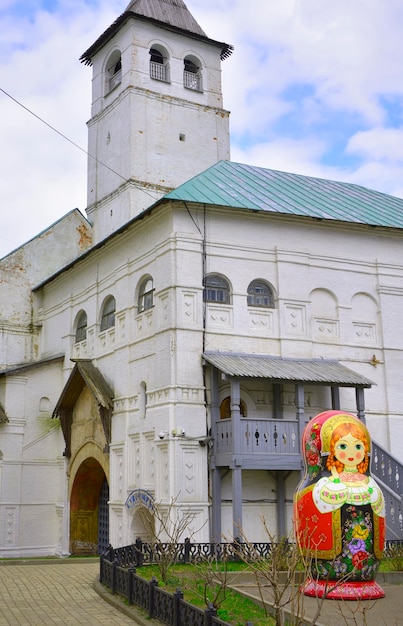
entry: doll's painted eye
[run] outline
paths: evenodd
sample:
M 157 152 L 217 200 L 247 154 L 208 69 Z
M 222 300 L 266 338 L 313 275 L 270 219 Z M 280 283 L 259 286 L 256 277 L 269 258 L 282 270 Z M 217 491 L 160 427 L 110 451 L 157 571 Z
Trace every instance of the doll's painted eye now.
M 363 449 L 363 448 L 362 444 L 358 443 L 355 446 L 356 450 L 359 451 Z
M 347 448 L 347 444 L 345 443 L 340 443 L 337 447 L 342 450 L 346 450 Z

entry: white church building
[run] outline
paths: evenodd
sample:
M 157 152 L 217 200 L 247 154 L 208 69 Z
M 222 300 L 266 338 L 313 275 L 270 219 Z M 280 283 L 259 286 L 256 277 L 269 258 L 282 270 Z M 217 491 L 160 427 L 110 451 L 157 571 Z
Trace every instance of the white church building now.
M 338 407 L 365 419 L 373 438 L 372 471 L 384 487 L 389 538 L 403 538 L 402 492 L 403 466 L 403 200 L 353 185 L 230 162 L 229 113 L 223 107 L 221 64 L 232 52 L 232 46 L 208 38 L 181 0 L 135 0 L 81 57 L 81 61 L 92 68 L 92 111 L 89 123 L 88 204 L 85 217 L 76 209 L 0 261 L 0 557 L 97 553 L 110 544 L 122 547 L 147 534 L 139 504 L 147 505 L 151 523 L 155 506 L 189 518 L 187 533 L 195 541 L 225 541 L 241 535 L 252 541 L 266 541 L 262 518 L 274 537 L 292 533 L 292 499 L 303 470 L 300 443 L 303 425 L 318 412 Z

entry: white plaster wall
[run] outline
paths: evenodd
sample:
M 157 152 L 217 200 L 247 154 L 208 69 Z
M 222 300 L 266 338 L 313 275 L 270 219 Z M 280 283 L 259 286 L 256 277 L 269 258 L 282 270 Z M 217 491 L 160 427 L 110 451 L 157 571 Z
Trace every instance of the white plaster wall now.
M 86 356 L 93 358 L 115 393 L 115 408 L 112 424 L 111 476 L 111 533 L 116 545 L 123 545 L 130 528 L 123 505 L 133 486 L 152 490 L 157 501 L 168 503 L 174 498 L 180 507 L 192 507 L 198 509 L 196 526 L 200 526 L 200 538 L 208 540 L 207 451 L 199 446 L 198 437 L 206 434 L 206 418 L 200 357 L 201 333 L 190 333 L 186 327 L 183 334 L 175 330 L 175 296 L 174 283 L 178 269 L 171 239 L 171 216 L 149 218 L 136 229 L 92 255 L 45 287 L 41 295 L 44 323 L 41 343 L 46 354 L 63 349 L 66 354 L 62 387 L 73 365 L 68 356 L 76 356 L 73 326 L 79 310 L 86 310 L 88 318 L 88 328 L 93 334 L 93 340 L 87 339 Z M 146 273 L 154 277 L 155 307 L 141 314 L 137 313 L 138 284 Z M 113 293 L 117 304 L 115 328 L 99 333 L 99 313 L 104 297 Z M 139 397 L 143 380 L 147 386 L 147 407 L 140 412 Z M 159 430 L 166 430 L 165 454 L 158 436 Z M 179 438 L 172 435 L 180 429 L 185 431 L 187 437 Z M 168 467 L 169 478 L 164 477 Z
M 89 123 L 89 153 L 97 157 L 88 161 L 88 216 L 94 224 L 94 237 L 97 242 L 147 207 L 169 190 L 179 185 L 219 160 L 230 158 L 228 112 L 223 109 L 219 47 L 166 30 L 145 21 L 130 20 L 93 58 L 93 94 L 92 117 Z M 150 79 L 150 47 L 157 44 L 164 46 L 169 57 L 170 82 Z M 188 54 L 198 58 L 203 68 L 203 92 L 187 89 L 183 85 L 183 60 Z M 105 68 L 108 59 L 114 50 L 120 50 L 122 57 L 122 82 L 110 92 L 105 89 Z
M 4 406 L 10 421 L 1 427 L 0 518 L 0 555 L 4 557 L 12 557 L 56 554 L 65 554 L 65 545 L 60 535 L 61 525 L 66 525 L 67 504 L 65 500 L 65 491 L 66 479 L 64 462 L 60 462 L 65 445 L 58 420 L 51 420 L 50 408 L 56 403 L 56 396 L 60 383 L 60 362 L 40 369 L 34 367 L 24 371 L 24 375 L 8 377 Z
M 208 517 L 207 450 L 199 446 L 198 437 L 206 432 L 201 354 L 203 342 L 202 257 L 200 214 L 194 210 L 191 216 L 181 207 L 172 213 L 168 205 L 141 220 L 43 287 L 35 296 L 41 308 L 41 356 L 65 353 L 65 361 L 49 373 L 39 369 L 34 380 L 29 372 L 23 385 L 36 383 L 37 397 L 30 392 L 21 397 L 27 405 L 15 405 L 10 414 L 28 417 L 14 423 L 15 436 L 10 448 L 22 455 L 24 428 L 31 439 L 25 453 L 35 468 L 37 448 L 49 452 L 49 436 L 40 435 L 41 417 L 32 418 L 38 407 L 38 397 L 46 396 L 46 384 L 51 384 L 50 407 L 54 405 L 73 366 L 69 357 L 80 356 L 81 344 L 74 344 L 74 322 L 80 309 L 88 314 L 88 332 L 84 355 L 93 360 L 115 392 L 115 406 L 112 429 L 111 480 L 111 539 L 116 546 L 131 540 L 131 518 L 123 503 L 133 488 L 147 488 L 159 502 L 169 503 L 175 497 L 179 509 L 197 512 L 197 525 Z M 377 231 L 306 222 L 240 212 L 217 210 L 207 218 L 206 270 L 226 275 L 232 287 L 232 302 L 217 325 L 207 305 L 206 349 L 267 353 L 285 356 L 334 358 L 378 383 L 366 393 L 368 422 L 372 436 L 398 456 L 403 420 L 399 402 L 401 385 L 396 373 L 401 352 L 400 339 L 393 343 L 389 328 L 400 323 L 400 310 L 397 303 L 403 284 L 403 272 L 394 233 L 378 235 Z M 269 501 L 270 481 L 265 472 L 255 472 L 252 480 L 244 476 L 245 511 L 244 522 L 246 534 L 265 540 L 255 521 L 263 514 L 271 528 L 276 528 L 275 502 Z M 268 324 L 250 323 L 255 313 L 246 303 L 247 284 L 258 277 L 270 282 L 277 298 Z M 270 390 L 259 380 L 242 386 L 251 416 L 271 415 Z M 307 419 L 330 406 L 329 390 L 313 387 L 307 387 L 305 413 Z M 147 273 L 154 278 L 155 307 L 139 315 L 137 308 L 138 284 Z M 105 296 L 114 294 L 117 305 L 115 328 L 99 333 L 99 314 Z M 23 465 L 8 466 L 4 456 L 1 476 L 11 485 L 21 483 Z M 10 510 L 10 501 L 5 498 L 2 516 L 9 520 L 16 515 L 16 528 L 27 528 L 22 508 Z M 223 533 L 232 532 L 232 511 L 228 493 L 223 498 Z M 293 385 L 284 387 L 285 417 L 295 417 Z M 355 390 L 347 389 L 340 392 L 343 409 L 355 411 Z M 287 525 L 292 519 L 292 494 L 287 492 Z M 382 299 L 379 295 L 379 267 L 394 268 L 382 273 Z M 60 527 L 55 515 L 51 515 L 53 539 Z M 53 459 L 65 449 L 62 440 L 53 449 Z M 357 334 L 357 324 L 369 325 L 372 331 Z M 222 382 L 221 396 L 228 395 L 228 383 Z M 205 525 L 198 536 L 207 540 L 208 531 Z M 182 428 L 186 431 L 183 438 L 173 435 Z M 324 338 L 316 320 L 325 326 Z M 162 441 L 157 434 L 162 430 L 167 432 Z M 32 511 L 38 512 L 37 504 L 31 501 Z M 331 255 L 325 242 L 332 241 Z M 374 354 L 380 363 L 370 364 Z
M 38 358 L 39 347 L 36 341 L 36 332 L 32 330 L 31 289 L 48 277 L 50 272 L 55 272 L 73 260 L 88 248 L 92 242 L 91 226 L 76 208 L 40 234 L 0 260 L 0 370 Z M 37 317 L 36 322 L 40 321 Z

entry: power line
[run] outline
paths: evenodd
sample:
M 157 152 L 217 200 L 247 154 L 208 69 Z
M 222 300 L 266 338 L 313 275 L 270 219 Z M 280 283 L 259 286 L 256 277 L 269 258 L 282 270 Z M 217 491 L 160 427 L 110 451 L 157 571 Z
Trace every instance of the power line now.
M 0 86 L 0 91 L 4 93 L 7 97 L 45 125 L 60 136 L 89 157 L 125 181 L 127 180 L 126 178 L 109 166 L 100 160 L 96 157 L 92 155 L 86 150 L 77 144 L 34 112 L 19 101 L 7 92 L 2 88 Z M 156 199 L 142 187 L 138 186 L 141 190 L 154 200 Z

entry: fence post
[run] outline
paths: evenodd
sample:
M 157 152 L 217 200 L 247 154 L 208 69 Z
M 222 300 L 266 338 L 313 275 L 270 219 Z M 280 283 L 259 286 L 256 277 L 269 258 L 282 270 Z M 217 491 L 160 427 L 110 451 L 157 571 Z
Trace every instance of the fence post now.
M 116 584 L 117 572 L 118 562 L 116 558 L 113 562 L 112 571 L 112 594 L 115 594 L 116 592 Z
M 104 566 L 103 568 L 104 561 L 104 557 L 101 553 L 100 558 L 100 571 L 99 569 L 100 574 L 99 577 L 100 583 L 103 583 L 104 577 Z
M 184 563 L 189 563 L 190 561 L 190 557 L 191 543 L 190 538 L 185 538 L 184 543 Z
M 114 558 L 114 550 L 111 544 L 109 544 L 105 552 L 105 556 L 108 555 L 108 560 L 111 562 L 113 562 Z
M 180 619 L 180 602 L 183 598 L 183 594 L 181 590 L 177 588 L 174 594 L 174 603 L 173 622 L 173 626 L 181 626 Z
M 236 562 L 240 562 L 241 560 L 240 552 L 241 550 L 242 541 L 240 537 L 236 537 L 232 543 L 233 551 L 234 549 L 233 557 L 233 561 Z
M 212 603 L 209 603 L 208 607 L 205 611 L 205 626 L 211 626 L 212 624 L 212 617 L 216 616 L 217 612 Z
M 135 542 L 136 554 L 136 564 L 138 567 L 142 567 L 143 565 L 144 558 L 142 550 L 143 546 L 143 543 L 140 537 L 137 537 Z
M 149 618 L 153 618 L 154 614 L 155 595 L 154 591 L 156 586 L 158 586 L 158 582 L 155 577 L 152 577 L 152 578 L 149 583 Z
M 128 603 L 129 605 L 133 605 L 133 576 L 134 576 L 136 572 L 136 568 L 132 566 L 128 568 L 129 583 L 128 586 Z

